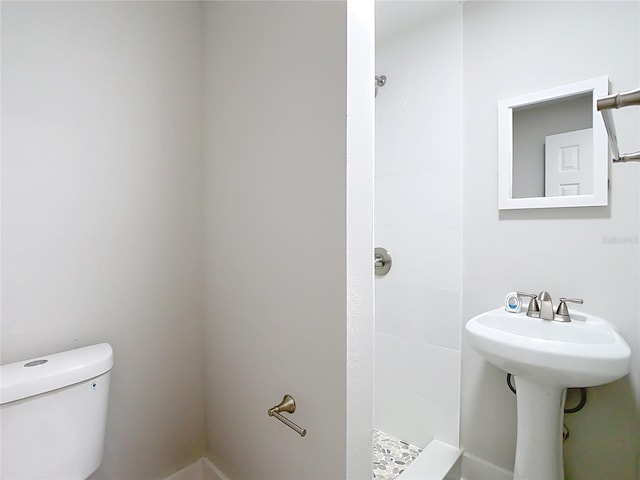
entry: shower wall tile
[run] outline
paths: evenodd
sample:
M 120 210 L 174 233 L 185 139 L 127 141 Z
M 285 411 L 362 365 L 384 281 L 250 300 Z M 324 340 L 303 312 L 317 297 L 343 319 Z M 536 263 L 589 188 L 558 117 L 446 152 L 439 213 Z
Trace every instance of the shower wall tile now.
M 461 231 L 456 229 L 430 229 L 426 227 L 418 228 L 390 228 L 378 227 L 376 231 L 376 244 L 385 247 L 392 255 L 392 269 L 386 276 L 378 279 L 381 289 L 383 284 L 390 283 L 406 286 L 420 287 L 422 291 L 443 289 L 460 290 L 461 272 Z
M 387 359 L 377 370 L 377 376 L 394 390 L 403 389 L 409 394 L 425 398 L 433 395 L 435 392 L 457 386 L 459 380 L 454 374 L 457 370 L 457 351 L 432 345 L 419 341 L 378 332 L 377 337 L 377 351 Z M 428 368 L 434 365 L 438 368 Z
M 375 244 L 389 249 L 393 260 L 391 271 L 385 277 L 376 277 L 376 388 L 375 427 L 402 439 L 424 447 L 432 438 L 458 445 L 462 259 L 462 120 L 461 5 L 442 1 L 431 17 L 376 43 L 376 73 L 387 75 L 387 83 L 379 92 L 376 103 Z
M 386 389 L 378 396 L 376 410 L 382 412 L 375 417 L 376 428 L 383 429 L 392 429 L 401 431 L 405 441 L 423 448 L 432 440 L 436 439 L 451 445 L 458 445 L 459 439 L 457 430 L 458 424 L 452 424 L 451 419 L 458 416 L 459 403 L 447 403 L 442 399 L 425 398 L 414 396 L 400 390 L 394 391 Z
M 386 111 L 384 104 L 385 97 L 394 95 L 393 88 L 387 84 L 377 98 L 376 103 L 378 114 L 376 118 L 376 126 L 379 133 L 376 138 L 380 146 L 377 150 L 377 155 L 389 160 L 377 165 L 376 172 L 377 177 L 413 173 L 424 171 L 427 164 L 439 164 L 445 167 L 455 166 L 456 162 L 451 161 L 452 152 L 459 141 L 457 137 L 460 126 L 454 122 L 455 116 L 450 117 L 439 123 L 439 129 L 425 127 L 434 121 L 425 117 L 425 113 L 416 114 L 405 107 L 398 108 L 394 104 Z M 410 103 L 421 110 L 422 106 L 426 101 L 413 99 Z M 420 127 L 417 132 L 416 126 Z
M 387 82 L 376 98 L 376 142 L 377 155 L 386 159 L 376 165 L 376 175 L 382 176 L 412 173 L 427 170 L 432 171 L 432 164 L 460 164 L 454 157 L 458 155 L 460 140 L 462 99 L 460 94 L 461 88 L 461 43 L 458 35 L 461 29 L 459 7 L 445 2 L 431 2 L 434 7 L 432 17 L 424 24 L 417 23 L 411 28 L 403 28 L 401 32 L 383 38 L 377 43 L 376 64 L 379 74 L 387 75 Z M 435 3 L 441 3 L 440 8 L 435 7 Z
M 376 333 L 376 385 L 382 385 L 386 387 L 378 392 L 375 414 L 375 426 L 384 431 L 402 431 L 404 439 L 423 448 L 433 437 L 456 446 L 458 439 L 458 424 L 456 420 L 459 402 L 459 389 L 460 359 L 457 351 L 383 333 Z
M 411 174 L 406 174 L 377 177 L 375 181 L 375 223 L 377 228 L 384 227 L 402 227 L 400 228 L 427 226 L 433 228 L 462 228 L 462 197 L 460 181 L 461 172 L 454 169 L 438 169 L 440 172 L 430 172 L 424 171 Z
M 381 279 L 376 284 L 376 330 L 383 333 L 455 350 L 460 350 L 460 292 L 456 290 L 436 289 L 425 289 L 417 286 L 402 285 Z

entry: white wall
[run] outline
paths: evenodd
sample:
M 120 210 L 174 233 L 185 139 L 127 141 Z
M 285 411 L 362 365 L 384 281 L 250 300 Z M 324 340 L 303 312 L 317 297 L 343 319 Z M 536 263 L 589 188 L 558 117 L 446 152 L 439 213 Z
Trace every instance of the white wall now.
M 632 375 L 613 384 L 589 389 L 589 401 L 582 412 L 564 417 L 572 435 L 565 445 L 566 478 L 585 480 L 636 478 L 640 365 L 638 358 L 640 347 L 638 303 L 639 274 L 638 269 L 638 164 L 612 166 L 610 207 L 497 212 L 497 100 L 607 74 L 615 92 L 640 87 L 639 2 L 467 2 L 464 6 L 464 276 L 463 321 L 500 304 L 508 290 L 549 291 L 556 302 L 561 295 L 585 298 L 584 310 L 600 315 L 615 323 L 633 351 Z M 462 443 L 466 452 L 512 470 L 515 444 L 515 398 L 506 387 L 504 373 L 485 362 L 463 342 L 462 391 Z M 622 151 L 633 151 L 640 149 L 640 121 L 637 108 L 614 112 Z
M 369 479 L 372 473 L 373 455 L 372 443 L 374 392 L 374 268 L 371 256 L 373 250 L 374 204 L 374 159 L 375 149 L 374 86 L 371 80 L 375 75 L 375 4 L 373 0 L 347 3 L 347 175 L 346 179 L 347 249 L 346 261 L 347 279 L 347 329 L 346 333 L 347 347 L 346 458 L 346 479 Z
M 115 353 L 104 463 L 92 479 L 159 479 L 194 461 L 203 454 L 202 321 L 202 176 L 200 120 L 201 78 L 200 5 L 186 2 L 2 2 L 2 363 L 108 341 Z
M 92 479 L 159 479 L 200 457 L 206 445 L 211 458 L 233 478 L 369 478 L 371 470 L 373 327 L 372 230 L 373 208 L 373 2 L 359 2 L 347 8 L 344 2 L 249 2 L 3 3 L 2 67 L 3 71 L 2 321 L 3 362 L 104 341 L 112 343 L 115 355 L 105 462 Z M 265 413 L 287 393 L 294 394 L 299 407 L 293 419 L 309 430 L 304 440 Z M 352 59 L 350 117 L 347 125 L 347 16 Z M 205 420 L 203 384 L 209 384 Z M 203 341 L 209 366 L 204 374 Z
M 431 2 L 421 11 L 414 2 L 385 2 L 379 5 L 379 14 L 394 18 L 406 11 L 406 20 L 411 26 L 392 31 L 381 25 L 384 35 L 376 39 L 376 73 L 387 75 L 387 85 L 379 89 L 376 104 L 375 245 L 387 248 L 393 258 L 392 268 L 386 276 L 376 278 L 376 375 L 375 427 L 424 448 L 434 438 L 454 445 L 458 445 L 459 415 L 461 273 L 462 263 L 462 28 L 461 5 L 453 2 Z M 414 19 L 420 15 L 425 15 L 419 23 Z
M 347 271 L 346 164 L 346 3 L 321 2 L 212 2 L 205 5 L 206 112 L 205 122 L 207 178 L 207 317 L 205 321 L 208 442 L 210 457 L 231 479 L 344 479 L 346 468 L 346 275 Z M 294 396 L 298 410 L 289 418 L 309 431 L 304 439 L 267 414 L 267 409 L 278 403 L 286 392 Z M 370 250 L 358 254 L 371 256 Z

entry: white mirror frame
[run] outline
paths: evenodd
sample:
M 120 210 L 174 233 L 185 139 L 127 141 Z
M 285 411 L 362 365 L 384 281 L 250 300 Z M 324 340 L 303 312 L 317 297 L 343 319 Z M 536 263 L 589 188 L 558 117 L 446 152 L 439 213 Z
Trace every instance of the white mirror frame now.
M 608 180 L 609 162 L 607 133 L 601 116 L 597 109 L 597 98 L 608 95 L 609 86 L 608 75 L 595 78 L 525 95 L 498 101 L 499 169 L 498 179 L 499 201 L 499 210 L 567 207 L 604 206 L 608 205 Z M 593 193 L 586 195 L 519 198 L 512 198 L 513 180 L 513 109 L 520 107 L 576 95 L 587 93 L 592 91 L 592 112 L 594 173 L 593 178 Z

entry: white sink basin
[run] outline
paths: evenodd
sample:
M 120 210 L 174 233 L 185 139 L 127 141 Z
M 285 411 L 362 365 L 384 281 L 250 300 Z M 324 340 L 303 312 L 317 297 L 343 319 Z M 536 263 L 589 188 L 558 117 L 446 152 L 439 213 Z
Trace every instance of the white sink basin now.
M 514 480 L 544 479 L 549 480 L 564 480 L 562 453 L 562 422 L 566 388 L 595 386 L 613 381 L 626 375 L 630 369 L 630 348 L 610 323 L 599 317 L 571 310 L 571 322 L 565 323 L 528 317 L 523 313 L 516 314 L 507 312 L 501 307 L 471 318 L 466 325 L 466 334 L 470 343 L 488 362 L 514 375 L 517 392 L 517 433 Z
M 600 317 L 571 310 L 571 322 L 565 323 L 528 317 L 523 313 L 516 314 L 507 312 L 501 307 L 472 318 L 466 325 L 466 333 L 470 343 L 488 362 L 518 377 L 533 377 L 538 383 L 563 387 L 584 387 L 600 385 L 621 378 L 630 371 L 630 348 L 610 323 Z

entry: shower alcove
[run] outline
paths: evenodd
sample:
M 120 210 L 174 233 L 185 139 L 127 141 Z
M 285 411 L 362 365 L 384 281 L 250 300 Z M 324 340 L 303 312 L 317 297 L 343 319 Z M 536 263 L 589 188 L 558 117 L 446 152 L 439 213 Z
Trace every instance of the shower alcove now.
M 375 277 L 376 318 L 375 399 L 374 425 L 377 431 L 373 462 L 380 462 L 380 451 L 388 455 L 384 446 L 389 436 L 395 438 L 399 454 L 387 460 L 392 465 L 376 463 L 375 478 L 414 478 L 410 473 L 420 466 L 431 468 L 445 457 L 453 464 L 459 456 L 460 338 L 461 325 L 462 123 L 462 12 L 460 4 L 452 2 L 376 2 L 376 74 L 386 76 L 385 85 L 378 88 L 376 100 L 375 245 L 386 248 L 392 255 L 393 266 L 387 275 Z M 401 453 L 422 452 L 403 476 L 406 463 Z

